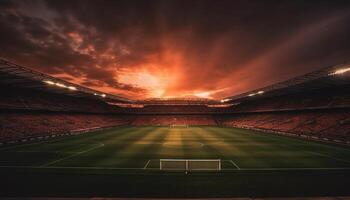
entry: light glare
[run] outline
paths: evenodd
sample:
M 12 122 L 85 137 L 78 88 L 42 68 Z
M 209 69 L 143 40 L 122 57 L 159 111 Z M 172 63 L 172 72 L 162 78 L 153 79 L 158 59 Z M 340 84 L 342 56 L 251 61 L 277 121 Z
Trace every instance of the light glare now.
M 50 85 L 54 85 L 55 83 L 49 80 L 45 80 L 47 81 L 42 81 Z
M 262 91 L 255 92 L 257 93 L 252 93 L 247 96 L 251 97 L 259 94 L 263 94 L 265 92 L 261 90 Z
M 222 99 L 220 102 L 222 103 L 230 101 L 232 99 Z
M 56 86 L 60 87 L 67 88 L 67 86 L 63 84 L 59 83 L 55 83 Z
M 350 67 L 347 68 L 339 69 L 334 72 L 329 74 L 329 75 L 333 75 L 342 74 L 347 72 L 350 71 Z
M 68 89 L 76 91 L 74 90 L 77 90 L 77 88 L 73 86 L 68 86 Z

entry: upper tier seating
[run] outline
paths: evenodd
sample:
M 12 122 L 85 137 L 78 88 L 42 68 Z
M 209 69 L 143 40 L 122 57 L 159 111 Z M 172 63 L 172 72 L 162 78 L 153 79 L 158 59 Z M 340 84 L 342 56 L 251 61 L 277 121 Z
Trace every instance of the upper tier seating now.
M 280 96 L 269 97 L 260 99 L 256 99 L 253 97 L 232 108 L 232 112 L 257 112 L 270 111 L 293 110 L 320 109 L 337 108 L 350 108 L 350 93 L 347 93 L 346 90 L 339 91 L 325 90 L 318 90 L 316 91 L 311 91 L 303 93 L 296 94 L 292 94 Z
M 104 102 L 91 99 L 83 98 L 71 97 L 54 93 L 36 90 L 14 88 L 1 86 L 0 89 L 2 96 L 0 99 L 0 109 L 13 110 L 36 110 L 57 111 L 78 112 L 101 113 L 106 113 L 111 111 L 111 107 Z

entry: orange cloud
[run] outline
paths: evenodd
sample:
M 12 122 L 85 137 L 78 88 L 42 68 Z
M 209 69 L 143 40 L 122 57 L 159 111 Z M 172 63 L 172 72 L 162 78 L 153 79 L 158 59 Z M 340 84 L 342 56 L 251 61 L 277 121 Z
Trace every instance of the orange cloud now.
M 349 53 L 350 16 L 344 6 L 327 2 L 314 3 L 298 1 L 284 2 L 285 7 L 276 2 L 244 1 L 204 1 L 199 4 L 179 1 L 153 1 L 141 2 L 137 5 L 115 1 L 104 2 L 107 6 L 95 1 L 35 1 L 36 3 L 13 1 L 0 7 L 0 41 L 2 45 L 0 56 L 21 64 L 27 65 L 44 72 L 84 86 L 134 99 L 158 97 L 196 97 L 220 99 L 290 78 L 316 69 L 325 65 L 342 62 L 348 59 Z

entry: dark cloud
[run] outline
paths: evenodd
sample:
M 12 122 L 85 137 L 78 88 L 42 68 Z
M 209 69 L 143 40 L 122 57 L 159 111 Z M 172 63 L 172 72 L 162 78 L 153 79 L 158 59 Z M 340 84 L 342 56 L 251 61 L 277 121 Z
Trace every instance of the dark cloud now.
M 208 96 L 219 98 L 236 94 L 302 74 L 330 64 L 336 64 L 349 59 L 350 47 L 350 26 L 350 3 L 346 1 L 234 1 L 223 0 L 163 1 L 146 1 L 74 0 L 47 1 L 37 0 L 0 1 L 0 56 L 18 63 L 31 66 L 41 71 L 93 88 L 134 98 L 157 96 L 182 96 L 187 95 Z

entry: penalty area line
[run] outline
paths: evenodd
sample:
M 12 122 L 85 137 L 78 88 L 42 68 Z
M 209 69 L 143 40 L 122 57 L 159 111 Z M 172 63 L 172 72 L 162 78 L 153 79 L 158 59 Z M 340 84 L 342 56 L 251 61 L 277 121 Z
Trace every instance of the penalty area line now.
M 104 144 L 102 143 L 98 143 L 98 145 L 88 149 L 84 151 L 79 152 L 75 154 L 64 157 L 50 162 L 46 163 L 45 164 L 40 166 L 41 167 L 46 167 L 59 162 L 63 160 L 65 160 L 70 158 L 75 157 L 79 155 L 93 150 L 104 146 Z
M 148 166 L 151 160 L 148 160 L 143 169 L 146 169 Z
M 350 168 L 241 168 L 238 170 L 245 171 L 299 171 L 308 170 L 313 171 L 313 170 L 317 171 L 328 170 L 350 170 Z M 239 169 L 237 169 L 221 169 L 224 171 L 235 171 Z
M 234 165 L 238 170 L 242 170 L 241 169 L 233 160 L 230 160 L 230 163 Z

